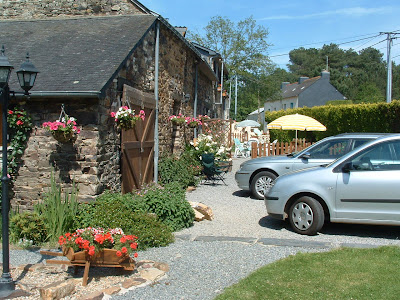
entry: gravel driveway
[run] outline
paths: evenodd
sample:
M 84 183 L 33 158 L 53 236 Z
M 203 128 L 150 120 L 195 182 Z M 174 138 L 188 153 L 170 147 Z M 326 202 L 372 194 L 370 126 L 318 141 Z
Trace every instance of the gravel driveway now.
M 140 253 L 140 258 L 164 261 L 170 265 L 170 270 L 167 278 L 152 286 L 138 289 L 122 296 L 113 297 L 113 299 L 188 299 L 212 299 L 225 288 L 235 283 L 260 267 L 297 252 L 316 251 L 325 251 L 335 247 L 343 246 L 356 247 L 371 247 L 383 245 L 400 245 L 400 227 L 347 225 L 331 224 L 323 228 L 322 233 L 316 236 L 303 236 L 292 232 L 287 223 L 268 218 L 263 200 L 257 200 L 251 197 L 249 193 L 239 190 L 234 179 L 234 173 L 245 159 L 233 159 L 233 171 L 229 173 L 226 180 L 227 186 L 220 183 L 214 185 L 201 185 L 194 191 L 187 194 L 187 200 L 204 203 L 212 208 L 215 216 L 213 221 L 204 221 L 197 223 L 192 227 L 176 233 L 177 241 L 169 247 L 154 249 Z
M 139 260 L 149 259 L 169 263 L 170 269 L 166 277 L 155 284 L 139 288 L 122 295 L 113 296 L 112 299 L 175 300 L 175 299 L 206 300 L 212 299 L 225 288 L 235 283 L 260 267 L 298 252 L 317 251 L 325 251 L 335 247 L 343 246 L 356 247 L 373 247 L 383 245 L 400 245 L 400 227 L 384 226 L 370 226 L 331 224 L 324 227 L 321 233 L 315 236 L 304 236 L 294 233 L 286 223 L 268 217 L 263 201 L 252 198 L 249 193 L 239 190 L 234 179 L 234 173 L 245 159 L 233 159 L 233 171 L 228 174 L 226 181 L 227 185 L 220 183 L 213 185 L 201 185 L 194 191 L 187 194 L 187 200 L 197 202 L 201 202 L 211 207 L 215 217 L 213 221 L 204 221 L 197 223 L 192 227 L 176 233 L 176 242 L 170 246 L 139 252 Z M 11 251 L 11 264 L 34 263 L 40 259 L 40 255 L 25 251 Z

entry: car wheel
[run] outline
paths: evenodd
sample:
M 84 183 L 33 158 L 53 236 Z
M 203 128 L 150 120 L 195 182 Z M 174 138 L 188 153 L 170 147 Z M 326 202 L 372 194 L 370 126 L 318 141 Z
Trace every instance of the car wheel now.
M 311 197 L 303 196 L 295 201 L 290 208 L 289 213 L 289 220 L 292 227 L 296 232 L 301 234 L 308 235 L 315 235 L 322 227 L 324 223 L 324 211 L 321 205 L 318 201 Z
M 256 174 L 251 183 L 251 191 L 254 197 L 258 199 L 264 199 L 264 192 L 269 190 L 271 188 L 272 184 L 272 183 L 277 177 L 276 175 L 270 172 L 266 171 L 263 171 Z

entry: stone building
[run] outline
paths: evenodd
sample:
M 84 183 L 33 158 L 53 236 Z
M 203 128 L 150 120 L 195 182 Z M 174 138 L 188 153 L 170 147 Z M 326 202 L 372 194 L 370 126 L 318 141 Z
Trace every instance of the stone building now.
M 139 169 L 140 183 L 151 180 L 152 170 L 142 169 L 142 164 L 152 168 L 151 160 L 157 161 L 159 152 L 177 151 L 185 139 L 191 139 L 194 135 L 193 129 L 184 131 L 172 126 L 167 119 L 169 115 L 181 113 L 187 116 L 208 113 L 219 118 L 219 106 L 214 103 L 220 94 L 217 90 L 219 75 L 202 57 L 198 50 L 177 31 L 162 17 L 152 12 L 137 1 L 108 0 L 90 1 L 50 1 L 46 0 L 14 1 L 3 0 L 0 4 L 2 14 L 0 40 L 4 44 L 9 61 L 15 66 L 23 62 L 27 50 L 32 62 L 40 72 L 29 99 L 18 97 L 12 100 L 11 107 L 17 105 L 27 110 L 32 117 L 34 127 L 29 137 L 28 144 L 23 156 L 23 162 L 14 181 L 12 205 L 17 205 L 22 209 L 30 209 L 34 203 L 42 198 L 50 183 L 51 169 L 55 169 L 58 178 L 68 186 L 74 180 L 78 183 L 80 200 L 89 201 L 107 189 L 119 191 L 126 175 L 120 161 L 134 169 Z M 143 145 L 150 142 L 135 140 L 138 156 L 130 160 L 124 156 L 124 140 L 109 113 L 128 103 L 138 109 L 145 107 L 147 125 L 157 126 L 150 130 L 156 142 L 149 151 L 143 151 Z M 74 143 L 59 143 L 42 127 L 42 123 L 58 119 L 63 104 L 68 115 L 75 117 L 82 129 Z M 10 89 L 20 90 L 14 71 L 10 80 Z M 147 107 L 145 101 L 154 103 Z

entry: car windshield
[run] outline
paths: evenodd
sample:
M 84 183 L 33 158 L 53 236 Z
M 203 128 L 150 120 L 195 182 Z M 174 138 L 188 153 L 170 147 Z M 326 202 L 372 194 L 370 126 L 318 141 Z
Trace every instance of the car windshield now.
M 305 153 L 309 154 L 310 158 L 323 159 L 334 159 L 339 157 L 346 153 L 349 146 L 351 140 L 347 138 L 341 139 L 334 139 L 322 141 L 316 144 L 312 145 L 300 152 L 294 155 L 294 157 L 298 157 Z

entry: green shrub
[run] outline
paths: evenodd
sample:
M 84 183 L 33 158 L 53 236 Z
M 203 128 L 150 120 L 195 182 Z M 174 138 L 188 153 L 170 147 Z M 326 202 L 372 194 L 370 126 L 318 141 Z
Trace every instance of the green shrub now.
M 87 204 L 83 203 L 79 204 L 75 226 L 78 228 L 94 227 L 111 228 L 121 228 L 125 234 L 133 234 L 138 236 L 138 249 L 142 250 L 151 247 L 156 247 L 165 246 L 174 241 L 172 232 L 169 226 L 165 224 L 155 216 L 144 212 L 140 212 L 134 213 L 128 205 L 130 199 L 133 199 L 131 194 L 122 195 L 119 193 L 113 193 L 107 192 L 99 197 L 93 202 Z
M 189 227 L 193 225 L 194 217 L 194 212 L 188 201 L 186 201 L 185 192 L 177 182 L 166 183 L 164 187 L 158 185 L 152 184 L 139 191 L 129 203 L 130 206 L 133 211 L 146 213 L 147 212 L 156 214 L 160 220 L 169 226 L 174 231 Z
M 126 223 L 126 227 L 124 231 L 130 234 L 135 234 L 138 238 L 138 249 L 143 250 L 154 247 L 163 247 L 168 245 L 174 241 L 174 236 L 169 226 L 158 220 L 156 216 L 150 214 L 142 213 L 134 213 L 131 217 L 130 222 Z
M 58 241 L 59 236 L 63 235 L 63 234 L 72 230 L 74 226 L 74 220 L 77 212 L 78 204 L 77 196 L 78 192 L 78 189 L 74 181 L 72 188 L 71 193 L 62 190 L 61 186 L 57 184 L 52 171 L 51 178 L 51 186 L 45 197 L 43 202 L 35 205 L 34 209 L 39 215 L 43 216 L 48 235 L 49 242 L 53 242 Z
M 10 219 L 10 241 L 17 244 L 20 240 L 24 240 L 31 241 L 33 245 L 39 245 L 44 242 L 47 238 L 47 232 L 43 216 L 38 214 L 35 212 L 27 212 L 29 211 L 18 214 L 14 214 Z
M 266 122 L 269 123 L 281 116 L 291 114 L 299 113 L 314 118 L 326 126 L 327 130 L 324 132 L 306 132 L 298 131 L 298 138 L 305 138 L 310 141 L 320 140 L 325 137 L 348 132 L 374 132 L 391 133 L 400 132 L 400 101 L 394 100 L 390 103 L 373 103 L 361 104 L 333 105 L 317 106 L 310 108 L 307 107 L 287 110 L 286 111 L 266 112 L 265 117 Z M 281 142 L 291 141 L 295 136 L 295 130 L 270 130 L 271 140 L 277 139 Z
M 75 220 L 74 227 L 77 228 L 95 227 L 110 228 L 115 228 L 119 227 L 124 229 L 120 224 L 131 219 L 132 211 L 126 203 L 133 197 L 129 194 L 124 194 L 107 192 L 96 198 L 95 202 L 87 203 L 79 203 L 78 209 Z
M 201 169 L 200 163 L 196 157 L 191 155 L 187 152 L 184 152 L 179 158 L 175 156 L 171 155 L 164 155 L 160 157 L 159 164 L 159 177 L 160 183 L 164 185 L 168 183 L 175 182 L 179 183 L 184 189 L 190 186 L 197 186 L 200 180 L 199 177 Z

